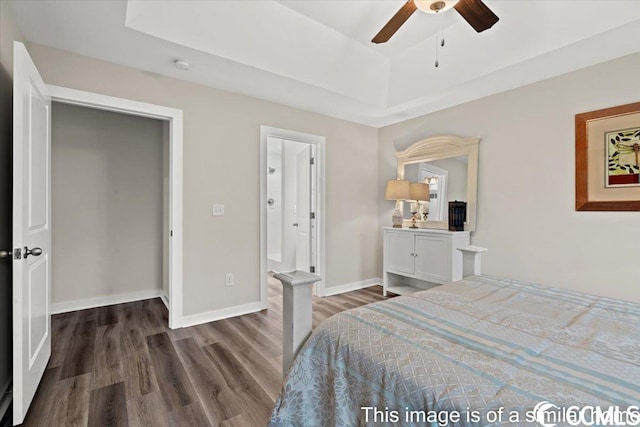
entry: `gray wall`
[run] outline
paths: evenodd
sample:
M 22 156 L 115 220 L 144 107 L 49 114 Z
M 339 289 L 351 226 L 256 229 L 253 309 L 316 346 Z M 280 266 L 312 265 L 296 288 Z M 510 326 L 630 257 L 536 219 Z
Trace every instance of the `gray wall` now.
M 638 212 L 575 212 L 575 114 L 639 101 L 640 88 L 640 53 L 629 56 L 444 110 L 380 129 L 379 187 L 381 212 L 380 224 L 389 225 L 394 203 L 382 200 L 386 180 L 396 176 L 395 151 L 407 148 L 412 143 L 432 135 L 453 134 L 466 137 L 480 136 L 477 227 L 472 236 L 472 243 L 490 249 L 483 257 L 483 272 L 491 274 L 639 302 L 640 252 L 640 216 Z
M 52 265 L 52 304 L 109 296 L 162 288 L 163 155 L 162 146 L 163 134 L 161 121 L 58 103 L 54 103 L 52 110 L 52 252 L 57 256 Z

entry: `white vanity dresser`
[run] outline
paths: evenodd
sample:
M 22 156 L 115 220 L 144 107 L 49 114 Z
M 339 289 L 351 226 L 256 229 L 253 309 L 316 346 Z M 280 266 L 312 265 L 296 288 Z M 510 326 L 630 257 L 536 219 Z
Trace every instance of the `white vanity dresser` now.
M 416 220 L 417 229 L 408 228 L 411 224 L 408 202 L 400 203 L 399 209 L 404 217 L 402 228 L 383 228 L 383 280 L 384 296 L 389 292 L 402 295 L 430 288 L 445 283 L 462 279 L 463 275 L 463 254 L 457 249 L 469 247 L 471 242 L 471 232 L 475 230 L 476 222 L 476 211 L 479 138 L 463 138 L 451 135 L 438 135 L 417 142 L 402 151 L 397 152 L 397 179 L 430 184 L 430 197 L 427 220 Z M 466 219 L 463 231 L 448 231 L 448 201 L 461 200 L 466 202 Z
M 383 230 L 383 243 L 384 247 L 383 262 L 383 290 L 385 297 L 388 292 L 401 295 L 427 289 L 437 285 L 462 279 L 463 274 L 462 261 L 462 253 L 457 249 L 470 246 L 470 231 L 451 232 L 446 230 L 432 229 L 421 229 L 393 228 L 389 227 Z

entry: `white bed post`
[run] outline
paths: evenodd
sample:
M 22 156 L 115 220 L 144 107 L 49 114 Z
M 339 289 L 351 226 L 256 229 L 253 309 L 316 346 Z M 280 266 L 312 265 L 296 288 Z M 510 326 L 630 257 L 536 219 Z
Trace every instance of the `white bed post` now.
M 313 284 L 322 279 L 318 276 L 302 271 L 293 271 L 286 273 L 277 273 L 273 276 L 283 284 L 283 375 L 285 377 L 295 357 L 300 349 L 312 332 L 312 292 Z
M 469 246 L 457 249 L 462 252 L 463 258 L 463 277 L 476 276 L 481 275 L 481 254 L 487 251 L 487 248 L 470 245 Z

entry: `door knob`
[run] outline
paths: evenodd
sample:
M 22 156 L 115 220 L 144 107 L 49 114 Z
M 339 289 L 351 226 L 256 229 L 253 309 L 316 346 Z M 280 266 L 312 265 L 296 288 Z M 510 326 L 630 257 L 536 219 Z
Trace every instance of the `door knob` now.
M 297 223 L 298 222 L 294 223 L 293 224 L 294 227 L 298 227 L 300 225 Z
M 38 256 L 40 256 L 42 253 L 42 249 L 37 247 L 36 247 L 32 249 L 27 249 L 29 248 L 25 246 L 24 249 L 24 258 L 27 259 L 29 255 Z
M 6 258 L 10 258 L 12 254 L 12 252 L 10 249 L 9 251 L 5 250 L 0 250 L 0 259 Z

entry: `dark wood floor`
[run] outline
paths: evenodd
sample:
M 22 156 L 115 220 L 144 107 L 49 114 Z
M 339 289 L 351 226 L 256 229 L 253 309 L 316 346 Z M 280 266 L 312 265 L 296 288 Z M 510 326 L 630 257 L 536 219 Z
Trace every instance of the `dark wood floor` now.
M 24 424 L 30 426 L 265 426 L 282 382 L 282 295 L 279 282 L 269 279 L 269 310 L 178 330 L 167 329 L 167 311 L 160 299 L 143 301 L 55 315 L 52 320 L 52 356 Z M 314 298 L 313 317 L 314 325 L 337 312 L 383 299 L 381 287 L 375 287 L 325 298 Z

